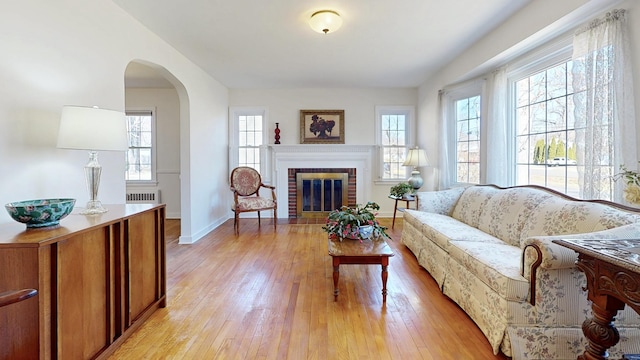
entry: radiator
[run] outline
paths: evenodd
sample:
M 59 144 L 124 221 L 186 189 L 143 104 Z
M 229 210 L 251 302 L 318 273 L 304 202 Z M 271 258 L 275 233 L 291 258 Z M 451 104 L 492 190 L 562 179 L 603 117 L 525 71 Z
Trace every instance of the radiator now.
M 126 198 L 126 203 L 133 204 L 139 204 L 143 203 L 152 204 L 159 204 L 159 189 L 155 188 L 144 189 L 140 188 L 136 188 L 134 189 L 127 189 Z

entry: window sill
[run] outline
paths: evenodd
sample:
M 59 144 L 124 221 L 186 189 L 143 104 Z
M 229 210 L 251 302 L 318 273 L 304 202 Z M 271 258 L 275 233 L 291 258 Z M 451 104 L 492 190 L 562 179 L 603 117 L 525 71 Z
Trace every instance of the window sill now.
M 127 181 L 126 182 L 126 186 L 129 187 L 154 187 L 158 186 L 158 182 L 156 181 L 141 181 L 129 180 Z

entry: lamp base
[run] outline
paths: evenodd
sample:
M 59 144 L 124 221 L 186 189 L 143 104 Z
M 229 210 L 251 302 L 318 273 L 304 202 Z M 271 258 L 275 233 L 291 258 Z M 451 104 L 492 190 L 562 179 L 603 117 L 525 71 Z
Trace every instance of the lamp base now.
M 84 215 L 89 215 L 100 214 L 104 213 L 108 211 L 108 209 L 104 207 L 103 206 L 99 200 L 89 200 L 85 209 L 79 212 L 79 214 Z
M 418 170 L 414 170 L 413 169 L 411 177 L 406 181 L 415 189 L 413 190 L 417 190 L 422 187 L 423 183 L 424 183 L 419 171 Z
M 102 168 L 98 161 L 98 156 L 97 152 L 92 150 L 93 151 L 89 151 L 89 161 L 84 168 L 87 186 L 89 191 L 90 198 L 85 209 L 80 212 L 80 214 L 85 215 L 101 214 L 106 212 L 109 210 L 102 206 L 101 201 L 97 200 L 98 191 L 101 173 Z

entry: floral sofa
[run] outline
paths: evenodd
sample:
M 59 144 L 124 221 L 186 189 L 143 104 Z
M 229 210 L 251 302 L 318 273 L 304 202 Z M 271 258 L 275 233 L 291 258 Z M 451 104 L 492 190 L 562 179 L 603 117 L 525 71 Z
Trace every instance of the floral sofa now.
M 551 242 L 555 239 L 577 238 L 604 239 L 640 238 L 640 212 L 613 203 L 601 201 L 581 201 L 542 187 L 530 186 L 503 188 L 491 185 L 479 185 L 440 191 L 418 193 L 419 210 L 405 210 L 402 241 L 415 255 L 420 265 L 430 273 L 445 294 L 458 304 L 474 321 L 486 336 L 496 354 L 500 351 L 516 359 L 574 359 L 583 352 L 587 342 L 582 333 L 581 324 L 591 313 L 585 290 L 586 280 L 582 272 L 575 268 L 576 252 Z M 623 353 L 640 353 L 640 316 L 627 307 L 616 316 L 615 322 L 620 334 L 620 342 L 610 350 L 610 358 L 621 358 Z

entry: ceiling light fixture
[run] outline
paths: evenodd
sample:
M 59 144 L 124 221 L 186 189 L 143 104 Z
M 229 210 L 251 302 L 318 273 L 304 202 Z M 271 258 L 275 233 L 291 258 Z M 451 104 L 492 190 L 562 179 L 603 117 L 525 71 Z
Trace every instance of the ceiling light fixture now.
M 331 33 L 336 31 L 340 28 L 342 24 L 342 20 L 340 16 L 336 11 L 330 10 L 321 10 L 313 13 L 310 18 L 309 23 L 310 27 L 315 31 L 319 33 Z

